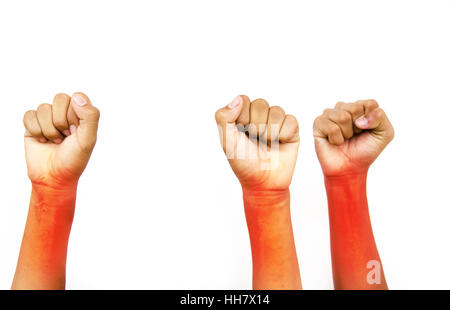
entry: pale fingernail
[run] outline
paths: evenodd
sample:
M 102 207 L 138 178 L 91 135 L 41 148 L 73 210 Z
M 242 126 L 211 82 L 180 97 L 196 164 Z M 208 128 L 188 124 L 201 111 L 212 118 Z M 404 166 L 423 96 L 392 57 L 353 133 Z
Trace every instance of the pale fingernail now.
M 369 127 L 369 123 L 367 119 L 363 116 L 359 118 L 355 121 L 355 122 L 358 127 L 361 128 L 365 128 Z
M 232 102 L 227 105 L 227 106 L 229 109 L 233 109 L 237 107 L 242 103 L 242 99 L 241 96 L 237 96 Z
M 73 134 L 76 132 L 76 126 L 74 125 L 70 125 L 70 133 Z
M 65 136 L 69 136 L 71 134 L 70 130 L 67 129 L 63 131 L 63 133 Z
M 60 144 L 62 141 L 62 139 L 60 138 L 56 138 L 58 139 L 54 139 L 53 142 L 56 144 Z
M 47 141 L 47 139 L 45 138 L 41 138 L 38 140 L 42 143 L 46 143 Z
M 79 94 L 75 94 L 72 98 L 75 103 L 79 106 L 83 106 L 87 104 L 87 102 L 85 98 L 81 95 Z

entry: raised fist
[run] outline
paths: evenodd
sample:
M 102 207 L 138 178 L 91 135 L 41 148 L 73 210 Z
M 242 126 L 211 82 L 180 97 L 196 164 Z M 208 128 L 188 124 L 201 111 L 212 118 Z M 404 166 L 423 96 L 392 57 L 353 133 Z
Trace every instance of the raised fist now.
M 338 176 L 363 173 L 367 171 L 370 166 L 386 146 L 394 137 L 394 130 L 384 111 L 378 107 L 378 103 L 373 100 L 361 100 L 354 103 L 345 103 L 341 102 L 337 103 L 334 109 L 327 109 L 314 121 L 314 135 L 316 152 L 322 167 L 323 172 L 325 176 Z
M 32 110 L 26 112 L 24 116 L 24 124 L 26 129 L 25 140 L 26 159 L 29 177 L 32 183 L 54 186 L 70 186 L 76 184 L 87 164 L 96 141 L 98 124 L 100 114 L 99 110 L 92 105 L 88 97 L 82 93 L 76 93 L 71 97 L 65 94 L 57 94 L 54 98 L 52 104 L 41 104 L 36 111 Z
M 280 190 L 287 189 L 290 185 L 295 166 L 299 144 L 299 128 L 296 118 L 291 115 L 286 115 L 283 109 L 277 106 L 270 107 L 264 99 L 257 99 L 251 102 L 247 96 L 243 95 L 235 98 L 230 104 L 216 112 L 215 117 L 218 125 L 222 146 L 232 168 L 244 189 L 255 190 Z

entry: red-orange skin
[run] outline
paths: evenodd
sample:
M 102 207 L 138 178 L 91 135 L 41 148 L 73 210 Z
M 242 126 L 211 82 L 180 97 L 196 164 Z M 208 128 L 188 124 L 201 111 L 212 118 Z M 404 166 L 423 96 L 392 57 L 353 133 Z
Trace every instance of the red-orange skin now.
M 381 267 L 381 279 L 380 284 L 369 284 L 367 280 L 367 274 L 371 270 L 367 268 L 367 263 L 371 260 L 376 260 L 381 264 L 372 230 L 366 194 L 366 182 L 367 172 L 363 173 L 335 177 L 325 177 L 325 183 L 327 194 L 329 210 L 331 253 L 334 283 L 335 289 L 388 289 L 382 266 Z
M 252 252 L 253 268 L 253 289 L 288 289 L 293 290 L 302 288 L 298 263 L 291 221 L 290 210 L 290 197 L 289 190 L 273 191 L 255 191 L 243 189 L 245 211 L 250 238 Z
M 68 241 L 74 214 L 76 191 L 76 185 L 67 187 L 57 186 L 58 187 L 39 184 L 33 184 L 28 215 L 14 280 L 12 285 L 12 289 L 65 289 L 66 260 Z

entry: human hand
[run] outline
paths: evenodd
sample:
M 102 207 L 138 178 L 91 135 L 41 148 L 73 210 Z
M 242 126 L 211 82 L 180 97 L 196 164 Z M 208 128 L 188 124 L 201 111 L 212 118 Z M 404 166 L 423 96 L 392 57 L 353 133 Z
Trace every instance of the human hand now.
M 96 142 L 98 123 L 100 114 L 99 110 L 92 105 L 88 97 L 82 93 L 76 93 L 71 97 L 65 94 L 57 94 L 54 98 L 52 104 L 41 104 L 36 111 L 32 110 L 26 112 L 24 116 L 24 124 L 26 129 L 25 138 L 25 151 L 29 177 L 32 183 L 51 187 L 72 186 L 76 184 L 87 164 Z
M 327 109 L 314 121 L 314 130 L 315 146 L 317 155 L 321 164 L 324 175 L 329 177 L 365 173 L 378 156 L 386 146 L 394 137 L 394 130 L 384 111 L 378 107 L 378 103 L 373 100 L 361 100 L 354 103 L 345 103 L 341 102 L 337 103 L 334 109 Z
M 286 115 L 283 109 L 277 106 L 270 107 L 264 99 L 257 99 L 251 102 L 247 96 L 243 95 L 235 98 L 230 104 L 216 112 L 215 116 L 218 126 L 224 151 L 233 170 L 245 190 L 283 190 L 288 189 L 294 172 L 300 140 L 298 123 L 295 117 L 291 115 Z

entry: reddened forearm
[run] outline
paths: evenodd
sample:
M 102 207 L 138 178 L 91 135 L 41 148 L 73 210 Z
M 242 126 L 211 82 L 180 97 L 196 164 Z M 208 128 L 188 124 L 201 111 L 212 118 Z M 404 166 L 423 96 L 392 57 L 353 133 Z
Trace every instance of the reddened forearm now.
M 70 231 L 74 213 L 76 193 L 76 184 L 68 186 L 50 186 L 39 184 L 33 184 L 28 215 L 14 280 L 12 285 L 12 289 L 65 289 L 65 275 L 67 248 Z
M 245 211 L 250 238 L 252 252 L 253 268 L 253 289 L 301 289 L 301 282 L 297 257 L 295 246 L 290 213 L 290 197 L 289 190 L 273 191 L 255 191 L 243 189 Z
M 331 251 L 334 282 L 336 289 L 387 289 L 387 285 L 372 230 L 366 194 L 366 182 L 367 172 L 342 176 L 325 177 L 325 183 L 327 194 L 329 210 Z

